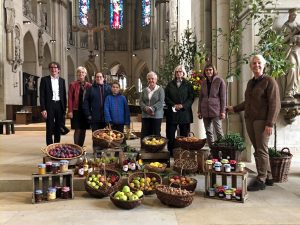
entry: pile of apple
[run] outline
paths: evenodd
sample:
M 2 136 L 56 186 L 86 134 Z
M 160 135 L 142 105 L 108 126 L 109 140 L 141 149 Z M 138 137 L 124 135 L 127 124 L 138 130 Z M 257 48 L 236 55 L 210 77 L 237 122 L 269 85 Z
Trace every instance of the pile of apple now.
M 96 189 L 96 190 L 100 188 L 108 187 L 112 187 L 113 186 L 119 181 L 119 177 L 116 175 L 109 175 L 105 177 L 104 175 L 98 174 L 90 174 L 88 178 L 87 179 L 87 184 L 94 189 Z
M 139 190 L 134 193 L 132 192 L 131 191 L 129 186 L 124 186 L 122 189 L 122 191 L 117 191 L 114 195 L 113 197 L 118 200 L 125 201 L 134 201 L 140 199 L 143 195 L 143 191 Z
M 179 184 L 184 186 L 185 185 L 189 185 L 194 183 L 194 180 L 189 177 L 176 175 L 174 176 L 173 176 L 169 178 L 169 182 L 172 183 Z
M 114 131 L 102 131 L 96 134 L 96 136 L 97 138 L 104 139 L 108 141 L 110 141 L 117 140 L 122 138 L 122 134 L 113 132 Z
M 150 191 L 155 190 L 155 187 L 160 184 L 156 177 L 149 177 L 147 176 L 146 178 L 137 176 L 138 177 L 134 177 L 132 181 L 129 184 L 130 187 L 133 188 L 144 191 Z
M 164 144 L 165 140 L 162 138 L 153 138 L 146 140 L 144 143 L 147 145 L 159 145 Z
M 48 154 L 51 156 L 58 158 L 71 158 L 79 156 L 81 153 L 82 152 L 78 149 L 71 147 L 73 146 L 65 145 L 58 145 L 48 151 Z

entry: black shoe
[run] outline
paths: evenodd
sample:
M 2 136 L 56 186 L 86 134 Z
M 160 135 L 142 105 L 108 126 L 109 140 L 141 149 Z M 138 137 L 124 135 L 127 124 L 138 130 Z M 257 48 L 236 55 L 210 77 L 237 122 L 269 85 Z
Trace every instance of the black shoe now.
M 256 180 L 253 184 L 247 187 L 247 190 L 250 191 L 255 191 L 264 190 L 266 186 L 264 182 L 259 180 Z
M 266 179 L 265 185 L 268 186 L 273 186 L 274 184 L 274 180 L 272 179 Z

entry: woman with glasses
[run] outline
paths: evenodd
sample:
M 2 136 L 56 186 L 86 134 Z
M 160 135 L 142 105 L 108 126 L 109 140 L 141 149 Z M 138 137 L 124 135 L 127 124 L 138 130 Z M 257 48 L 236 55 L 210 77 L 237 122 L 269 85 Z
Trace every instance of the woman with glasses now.
M 193 121 L 192 109 L 191 109 L 193 102 L 194 98 L 193 89 L 191 83 L 185 79 L 186 75 L 186 71 L 183 65 L 178 65 L 174 71 L 174 79 L 170 82 L 168 84 L 165 90 L 165 102 L 167 106 L 167 110 L 166 121 L 167 119 L 166 128 L 166 132 L 168 140 L 168 150 L 171 156 L 173 155 L 174 142 L 175 138 L 175 132 L 179 126 L 180 136 L 187 136 L 190 129 L 190 125 Z
M 83 112 L 83 108 L 82 107 L 83 103 L 84 95 L 87 89 L 91 87 L 91 85 L 88 81 L 87 83 L 86 80 L 87 71 L 85 67 L 79 66 L 76 71 L 77 76 L 77 80 L 72 82 L 69 86 L 68 97 L 68 116 L 71 120 L 71 129 L 75 129 L 74 134 L 74 143 L 80 146 L 83 146 L 85 140 L 86 130 L 87 129 L 89 129 L 89 125 Z
M 216 134 L 217 138 L 221 138 L 223 135 L 222 125 L 222 121 L 225 117 L 226 97 L 226 86 L 224 80 L 218 76 L 217 70 L 215 68 L 212 64 L 207 64 L 204 69 L 204 75 L 206 80 L 203 83 L 199 94 L 198 115 L 198 119 L 203 119 L 204 125 L 206 132 L 208 146 L 211 147 L 214 140 L 214 133 Z

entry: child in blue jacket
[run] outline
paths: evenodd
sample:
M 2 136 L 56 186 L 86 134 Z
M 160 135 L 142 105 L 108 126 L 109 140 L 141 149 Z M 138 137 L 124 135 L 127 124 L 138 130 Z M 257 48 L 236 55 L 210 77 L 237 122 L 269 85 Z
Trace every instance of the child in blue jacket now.
M 107 96 L 105 99 L 104 110 L 105 122 L 111 124 L 111 129 L 119 131 L 123 133 L 124 131 L 124 125 L 130 125 L 130 113 L 127 101 L 125 97 L 126 96 L 121 95 L 120 92 L 120 84 L 116 81 L 114 81 L 111 86 L 112 94 Z

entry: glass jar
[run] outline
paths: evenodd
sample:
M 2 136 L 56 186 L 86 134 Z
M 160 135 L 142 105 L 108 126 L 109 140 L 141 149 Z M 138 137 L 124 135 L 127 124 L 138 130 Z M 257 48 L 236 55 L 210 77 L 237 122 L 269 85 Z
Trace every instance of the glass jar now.
M 212 166 L 213 162 L 212 160 L 206 160 L 206 164 L 205 162 L 206 169 L 207 171 L 212 170 Z
M 224 190 L 225 191 L 223 187 L 218 187 L 217 189 L 217 193 L 219 198 L 224 198 L 225 196 Z
M 235 160 L 230 160 L 230 162 L 229 162 L 231 166 L 231 170 L 234 171 L 236 171 L 236 165 L 237 161 Z
M 237 167 L 239 172 L 243 172 L 244 170 L 245 164 L 241 162 L 237 164 Z
M 64 199 L 68 199 L 69 198 L 70 188 L 71 187 L 65 187 L 67 186 L 63 187 L 62 186 L 61 193 L 61 197 Z
M 50 187 L 48 189 L 47 197 L 48 201 L 55 200 L 56 198 L 56 188 Z
M 225 199 L 230 200 L 231 200 L 232 196 L 232 190 L 228 189 L 229 190 L 225 190 L 224 195 L 225 193 Z
M 231 165 L 229 164 L 224 164 L 224 171 L 227 172 L 231 172 Z
M 220 172 L 221 170 L 222 164 L 219 162 L 215 162 L 214 167 L 215 171 Z
M 240 189 L 236 189 L 235 194 L 235 199 L 239 201 L 243 200 L 242 199 L 242 190 Z
M 68 167 L 69 161 L 65 160 L 60 160 L 60 172 L 63 173 L 67 172 L 68 171 Z
M 52 163 L 52 172 L 53 174 L 57 174 L 59 171 L 59 164 L 57 163 Z
M 38 164 L 38 174 L 41 175 L 45 175 L 46 173 L 46 165 L 42 163 L 40 164 Z
M 208 189 L 209 195 L 209 197 L 214 197 L 215 195 L 215 188 L 210 188 Z
M 53 162 L 49 161 L 47 162 L 46 163 L 46 173 L 51 173 L 52 171 L 52 163 Z
M 35 202 L 42 202 L 43 200 L 43 191 L 39 189 L 38 189 L 36 190 L 35 191 Z
M 61 197 L 61 194 L 62 188 L 63 187 L 59 186 L 54 187 L 56 188 L 56 197 L 59 198 Z

